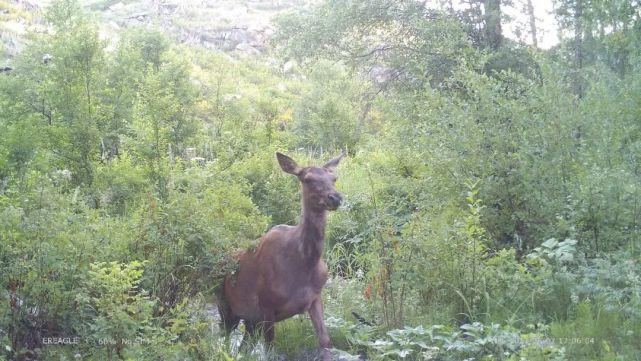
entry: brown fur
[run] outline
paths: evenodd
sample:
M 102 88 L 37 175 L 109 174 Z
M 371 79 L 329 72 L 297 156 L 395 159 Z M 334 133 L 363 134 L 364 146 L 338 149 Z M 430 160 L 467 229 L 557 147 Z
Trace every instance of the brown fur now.
M 322 258 L 327 211 L 336 209 L 340 204 L 342 197 L 333 186 L 336 179 L 334 172 L 343 154 L 331 160 L 322 167 L 311 167 L 301 168 L 290 158 L 277 152 L 278 163 L 284 171 L 297 176 L 302 184 L 302 214 L 300 223 L 295 226 L 280 225 L 272 228 L 261 238 L 256 249 L 239 252 L 236 256 L 240 267 L 235 275 L 227 275 L 222 291 L 219 295 L 219 308 L 225 328 L 229 331 L 236 327 L 241 319 L 245 320 L 246 332 L 253 334 L 257 326 L 264 332 L 265 340 L 272 344 L 274 337 L 274 323 L 304 312 L 308 312 L 319 339 L 320 346 L 325 349 L 331 347 L 329 336 L 323 321 L 323 310 L 321 291 L 328 277 L 328 269 Z

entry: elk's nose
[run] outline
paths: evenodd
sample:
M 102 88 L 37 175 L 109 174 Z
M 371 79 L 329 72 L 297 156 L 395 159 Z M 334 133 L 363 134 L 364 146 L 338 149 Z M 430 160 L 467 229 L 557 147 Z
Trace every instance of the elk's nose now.
M 336 208 L 341 205 L 342 200 L 342 196 L 338 193 L 334 193 L 336 194 L 330 194 L 328 197 L 329 201 L 334 208 Z

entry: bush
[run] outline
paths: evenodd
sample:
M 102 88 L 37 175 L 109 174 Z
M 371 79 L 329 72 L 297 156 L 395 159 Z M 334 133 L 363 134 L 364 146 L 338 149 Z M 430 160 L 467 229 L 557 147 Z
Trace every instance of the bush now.
M 214 167 L 202 169 L 195 167 L 175 174 L 165 200 L 150 197 L 136 212 L 136 218 L 139 222 L 137 232 L 129 244 L 129 250 L 132 257 L 149 260 L 143 285 L 160 301 L 158 313 L 162 314 L 183 300 L 200 292 L 210 294 L 220 283 L 227 270 L 228 255 L 232 251 L 248 246 L 263 233 L 266 227 L 266 218 L 260 214 L 248 195 L 249 187 L 242 182 L 228 182 Z
M 358 144 L 365 125 L 359 110 L 360 84 L 348 75 L 344 67 L 326 62 L 319 62 L 311 72 L 310 76 L 311 82 L 311 89 L 302 96 L 294 110 L 294 133 L 298 135 L 299 145 L 316 149 L 355 149 Z
M 85 352 L 95 357 L 102 353 L 106 357 L 131 357 L 142 350 L 129 350 L 133 344 L 134 348 L 153 348 L 155 344 L 162 341 L 162 330 L 155 324 L 153 316 L 155 301 L 149 298 L 148 292 L 139 287 L 144 270 L 144 263 L 133 261 L 127 264 L 120 264 L 116 262 L 102 263 L 92 263 L 83 281 L 76 298 L 80 309 L 78 334 L 89 347 Z

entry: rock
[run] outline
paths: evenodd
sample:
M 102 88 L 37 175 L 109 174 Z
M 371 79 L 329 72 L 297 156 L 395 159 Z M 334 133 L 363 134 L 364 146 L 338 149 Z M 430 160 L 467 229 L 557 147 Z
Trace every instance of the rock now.
M 65 180 L 70 181 L 72 177 L 72 175 L 71 171 L 67 169 L 62 169 L 64 170 L 57 170 L 53 173 L 56 175 L 60 177 L 60 179 L 64 179 Z
M 225 94 L 223 97 L 223 101 L 225 102 L 229 102 L 241 99 L 242 97 L 242 95 L 238 94 Z
M 278 69 L 279 67 L 279 60 L 274 57 L 270 57 L 266 59 L 267 64 L 271 67 L 275 69 Z
M 232 28 L 220 32 L 217 34 L 216 39 L 220 44 L 221 48 L 224 50 L 231 50 L 235 49 L 237 45 L 243 43 L 247 43 L 251 40 L 250 38 L 250 34 L 247 29 L 243 28 Z
M 261 54 L 260 50 L 259 50 L 247 43 L 241 43 L 237 45 L 236 44 L 235 50 L 240 52 L 247 56 L 251 56 Z
M 220 330 L 219 325 L 221 320 L 220 315 L 218 311 L 217 305 L 212 303 L 207 303 L 205 306 L 207 317 L 211 321 L 210 325 L 212 334 L 219 334 Z
M 46 53 L 47 54 L 44 54 L 42 58 L 42 62 L 45 64 L 49 64 L 53 58 L 54 57 L 50 54 Z
M 297 65 L 295 60 L 289 60 L 283 65 L 283 69 L 282 70 L 284 74 L 292 74 L 296 66 Z
M 0 29 L 0 55 L 6 56 L 6 58 L 10 58 L 14 57 L 21 51 L 22 47 L 22 43 L 17 39 L 20 39 L 20 35 L 12 33 L 8 33 L 2 34 L 2 31 Z
M 193 157 L 189 160 L 192 162 L 200 166 L 204 166 L 206 162 L 205 158 L 201 157 Z
M 110 27 L 115 31 L 121 30 L 120 29 L 120 27 L 117 22 L 113 21 L 111 21 L 108 23 L 109 27 Z
M 116 11 L 120 11 L 125 10 L 125 5 L 121 2 L 119 2 L 109 7 L 109 10 L 116 12 Z
M 203 82 L 196 78 L 190 78 L 189 82 L 195 87 L 201 89 L 203 88 Z
M 238 21 L 238 19 L 243 19 L 247 18 L 248 10 L 247 6 L 241 5 L 232 8 L 226 7 L 222 7 L 218 8 L 218 15 L 222 20 L 226 20 L 231 22 Z
M 161 6 L 163 14 L 167 15 L 171 15 L 175 13 L 175 12 L 179 10 L 179 6 L 178 4 L 164 3 L 165 4 L 161 4 Z
M 21 21 L 7 21 L 3 24 L 4 30 L 5 30 L 13 33 L 19 35 L 24 35 L 26 32 L 26 28 L 25 24 Z
M 72 180 L 72 172 L 66 169 L 62 169 L 64 170 L 57 170 L 53 171 L 50 175 L 50 178 L 54 186 L 60 186 Z
M 390 81 L 395 75 L 394 69 L 387 67 L 379 65 L 375 65 L 370 69 L 369 76 L 371 81 L 377 85 L 383 85 Z
M 100 195 L 100 203 L 102 206 L 109 205 L 113 200 L 114 196 L 113 187 L 110 187 Z
M 43 1 L 29 0 L 23 0 L 15 1 L 15 0 L 12 2 L 19 4 L 24 10 L 32 12 L 39 10 L 42 6 L 37 3 L 43 3 Z
M 213 43 L 216 47 L 225 51 L 236 50 L 241 50 L 243 53 L 248 51 L 253 54 L 257 53 L 253 50 L 264 51 L 268 38 L 274 31 L 273 27 L 265 25 L 258 25 L 252 24 L 250 25 L 242 25 L 220 29 L 216 31 L 210 31 L 203 29 L 199 32 L 200 41 L 208 47 Z M 247 45 L 251 46 L 251 50 Z
M 193 147 L 189 147 L 185 148 L 183 153 L 186 158 L 192 158 L 196 156 L 196 149 Z
M 29 32 L 41 34 L 49 34 L 51 33 L 51 29 L 49 26 L 42 24 L 31 24 L 29 27 Z
M 276 29 L 274 27 L 270 25 L 266 25 L 263 29 L 263 33 L 264 33 L 266 37 L 269 37 L 275 34 L 276 33 Z

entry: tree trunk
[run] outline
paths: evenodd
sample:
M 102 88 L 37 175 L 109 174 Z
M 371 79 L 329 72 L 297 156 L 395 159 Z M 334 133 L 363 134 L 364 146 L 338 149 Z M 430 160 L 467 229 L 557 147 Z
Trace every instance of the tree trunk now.
M 532 0 L 527 0 L 527 9 L 529 17 L 530 32 L 532 37 L 532 44 L 534 48 L 538 48 L 538 41 L 536 23 L 536 19 Z
M 486 45 L 492 50 L 496 50 L 500 47 L 502 40 L 501 17 L 501 0 L 484 0 L 485 22 Z
M 575 68 L 574 84 L 573 85 L 575 95 L 581 98 L 583 92 L 581 79 L 581 75 L 583 59 L 583 25 L 582 21 L 583 13 L 583 0 L 575 0 L 574 8 L 575 44 L 574 54 Z

